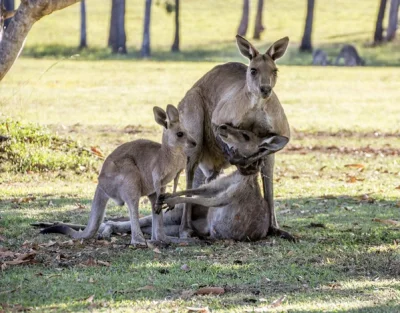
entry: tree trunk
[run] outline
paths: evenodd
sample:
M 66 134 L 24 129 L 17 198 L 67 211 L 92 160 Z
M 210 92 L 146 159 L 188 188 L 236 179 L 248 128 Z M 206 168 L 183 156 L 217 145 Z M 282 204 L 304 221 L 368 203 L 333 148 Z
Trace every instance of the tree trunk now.
M 127 54 L 126 44 L 125 21 L 125 0 L 112 0 L 111 18 L 110 25 L 110 30 L 109 35 L 108 44 L 112 49 L 113 53 Z
M 380 3 L 377 19 L 376 24 L 374 36 L 374 42 L 375 44 L 379 43 L 383 41 L 383 20 L 384 18 L 387 1 L 388 0 L 381 0 Z
M 261 31 L 262 33 L 265 29 L 262 22 L 263 8 L 264 4 L 264 0 L 258 0 L 257 11 L 256 15 L 254 32 L 253 39 L 260 39 Z
M 179 52 L 180 50 L 180 26 L 179 22 L 180 6 L 180 0 L 175 0 L 175 33 L 173 45 L 172 44 L 171 51 L 174 52 Z
M 3 39 L 0 43 L 0 82 L 4 77 L 12 66 L 19 54 L 21 50 L 26 37 L 35 22 L 36 22 L 43 17 L 50 14 L 55 11 L 63 9 L 79 1 L 80 0 L 23 0 L 21 3 L 15 15 L 12 19 L 8 27 L 4 33 Z
M 111 47 L 114 45 L 117 40 L 117 0 L 112 0 L 111 5 L 111 12 L 110 25 L 108 42 L 108 46 Z
M 15 5 L 14 0 L 3 0 L 4 5 L 6 10 L 9 11 L 13 11 L 15 9 Z M 5 19 L 4 25 L 6 29 L 8 26 L 11 21 L 11 19 L 7 19 L 6 21 Z
M 387 31 L 387 35 L 386 37 L 387 41 L 391 41 L 394 40 L 398 24 L 398 13 L 400 4 L 400 0 L 391 0 L 389 15 L 389 19 Z
M 247 32 L 248 25 L 249 19 L 249 9 L 250 3 L 249 5 L 249 0 L 243 0 L 243 4 L 242 15 L 241 19 L 237 32 L 240 36 L 245 36 Z
M 313 0 L 307 0 L 307 12 L 305 26 L 304 31 L 304 35 L 303 35 L 301 44 L 299 50 L 302 51 L 307 51 L 311 52 L 312 50 L 312 41 L 311 39 L 312 35 L 313 19 L 314 11 L 314 7 L 315 1 Z
M 81 0 L 81 23 L 80 36 L 80 40 L 79 49 L 87 48 L 87 41 L 86 22 L 86 5 L 85 0 Z
M 151 8 L 152 0 L 145 0 L 145 13 L 144 22 L 143 37 L 143 41 L 141 51 L 141 56 L 144 57 L 150 57 L 151 55 L 150 42 L 150 32 L 151 12 Z

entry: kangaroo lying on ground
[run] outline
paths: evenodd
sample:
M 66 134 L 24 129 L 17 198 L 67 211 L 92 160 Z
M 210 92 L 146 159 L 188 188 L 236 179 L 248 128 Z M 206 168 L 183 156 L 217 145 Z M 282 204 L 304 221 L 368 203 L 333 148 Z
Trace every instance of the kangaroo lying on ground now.
M 186 161 L 185 150 L 189 150 L 196 146 L 194 140 L 186 133 L 179 120 L 178 110 L 173 105 L 168 105 L 166 112 L 158 107 L 154 107 L 154 116 L 157 123 L 164 127 L 162 139 L 162 144 L 147 140 L 137 140 L 121 145 L 108 156 L 103 165 L 98 179 L 99 183 L 96 189 L 88 224 L 82 233 L 64 225 L 57 225 L 44 229 L 41 233 L 62 233 L 70 236 L 75 239 L 90 238 L 96 235 L 103 220 L 107 203 L 110 198 L 120 205 L 127 203 L 129 209 L 130 225 L 132 234 L 131 245 L 145 246 L 146 242 L 140 228 L 138 207 L 140 196 L 147 196 L 152 204 L 152 241 L 170 242 L 164 231 L 162 214 L 156 214 L 156 198 L 164 193 L 166 184 L 174 179 L 174 191 L 178 182 L 180 172 L 184 169 Z
M 315 65 L 326 66 L 330 64 L 326 52 L 321 49 L 317 49 L 313 52 L 312 57 L 313 55 L 313 60 L 312 64 Z
M 258 165 L 263 159 L 262 173 L 264 196 L 268 204 L 271 223 L 271 229 L 279 230 L 275 215 L 273 200 L 273 178 L 274 156 L 263 148 L 250 158 L 237 158 L 230 154 L 225 143 L 217 139 L 215 132 L 218 125 L 226 124 L 255 133 L 259 137 L 267 137 L 272 133 L 290 138 L 290 129 L 285 113 L 276 95 L 272 90 L 277 80 L 277 69 L 275 61 L 284 55 L 289 41 L 288 37 L 283 38 L 274 43 L 264 54 L 258 52 L 252 44 L 240 36 L 236 36 L 238 46 L 241 53 L 250 60 L 249 66 L 235 62 L 223 64 L 215 67 L 194 84 L 179 104 L 178 108 L 183 126 L 198 144 L 189 157 L 186 169 L 187 190 L 194 187 L 194 173 L 198 165 L 209 181 L 215 178 L 221 170 L 230 164 L 236 164 L 242 174 L 251 174 L 258 171 Z M 192 232 L 191 203 L 186 203 L 179 235 L 183 238 L 189 237 Z
M 262 196 L 258 181 L 258 172 L 250 175 L 241 175 L 238 170 L 230 175 L 218 178 L 198 188 L 159 196 L 159 204 L 166 204 L 169 208 L 176 207 L 173 211 L 166 212 L 164 216 L 164 222 L 167 234 L 173 236 L 178 236 L 183 207 L 181 203 L 193 203 L 193 225 L 195 233 L 200 236 L 209 236 L 214 239 L 257 240 L 266 237 L 270 224 L 269 206 Z M 227 125 L 222 125 L 216 129 L 217 135 L 228 147 L 244 157 L 249 157 L 261 149 L 273 153 L 278 151 L 284 147 L 288 141 L 287 137 L 272 135 L 266 138 L 257 137 L 254 133 L 234 128 Z M 129 231 L 129 225 L 125 222 L 107 222 L 103 227 L 102 237 L 107 237 L 114 233 L 123 233 Z M 140 219 L 142 230 L 147 233 L 151 230 L 152 222 L 148 216 Z M 208 214 L 202 215 L 204 208 L 208 208 Z M 197 197 L 179 197 L 183 195 Z
M 344 60 L 344 65 L 347 66 L 361 66 L 365 65 L 365 61 L 359 55 L 356 49 L 353 45 L 345 45 L 341 50 L 336 60 L 335 65 L 339 65 L 341 59 L 343 58 Z

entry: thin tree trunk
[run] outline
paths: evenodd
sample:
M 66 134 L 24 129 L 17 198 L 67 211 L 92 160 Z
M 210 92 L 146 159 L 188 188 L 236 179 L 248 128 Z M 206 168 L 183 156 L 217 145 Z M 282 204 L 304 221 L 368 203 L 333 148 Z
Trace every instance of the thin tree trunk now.
M 249 19 L 249 9 L 250 5 L 249 0 L 243 0 L 243 4 L 242 15 L 241 19 L 237 32 L 240 36 L 245 36 L 247 32 L 248 25 Z
M 145 15 L 144 20 L 143 39 L 141 51 L 141 56 L 144 57 L 150 57 L 151 55 L 150 42 L 150 32 L 151 12 L 151 8 L 152 0 L 145 0 Z
M 81 23 L 80 38 L 80 42 L 79 49 L 87 48 L 87 41 L 86 22 L 86 5 L 85 0 L 81 0 Z
M 253 39 L 260 39 L 260 36 L 261 34 L 265 29 L 263 25 L 262 20 L 263 12 L 264 0 L 258 0 L 257 10 L 255 24 Z
M 0 43 L 0 82 L 4 77 L 12 66 L 19 54 L 23 46 L 23 44 L 27 35 L 34 24 L 36 22 L 43 17 L 52 13 L 55 11 L 63 9 L 75 3 L 79 2 L 79 0 L 23 0 L 21 3 L 16 14 L 12 19 L 4 34 L 2 41 Z
M 380 3 L 376 24 L 374 36 L 374 44 L 379 43 L 383 41 L 383 20 L 384 18 L 387 1 L 388 0 L 381 0 Z
M 179 52 L 180 50 L 180 25 L 179 21 L 180 7 L 180 0 L 175 0 L 175 32 L 173 46 L 172 44 L 171 51 L 174 52 Z
M 109 47 L 113 47 L 115 44 L 117 40 L 117 7 L 118 5 L 117 0 L 112 0 L 111 3 L 111 12 L 110 25 L 108 41 L 108 45 Z
M 314 0 L 307 0 L 307 12 L 304 33 L 300 47 L 300 51 L 312 51 L 312 41 L 311 36 L 312 38 L 313 19 L 315 2 Z
M 127 54 L 126 43 L 125 22 L 125 0 L 116 0 L 120 3 L 118 3 L 117 22 L 117 41 L 115 46 L 113 46 L 113 53 Z
M 400 0 L 391 0 L 389 15 L 389 19 L 387 31 L 387 35 L 386 37 L 387 41 L 391 41 L 395 39 L 396 32 L 398 25 L 398 13 L 400 4 Z
M 15 8 L 15 4 L 14 0 L 3 0 L 4 5 L 6 10 L 9 11 L 13 11 Z M 5 19 L 4 25 L 6 29 L 11 21 L 11 19 L 7 19 L 6 21 Z
M 116 53 L 125 54 L 127 53 L 126 44 L 125 21 L 125 0 L 112 0 L 110 27 L 109 35 L 108 44 L 112 49 L 112 53 Z

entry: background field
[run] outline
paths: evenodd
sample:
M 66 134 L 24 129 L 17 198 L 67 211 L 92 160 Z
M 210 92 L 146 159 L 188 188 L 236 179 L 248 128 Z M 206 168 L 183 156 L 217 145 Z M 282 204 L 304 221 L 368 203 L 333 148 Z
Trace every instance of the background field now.
M 42 236 L 28 224 L 38 220 L 58 220 L 85 223 L 96 184 L 96 172 L 102 161 L 92 154 L 85 160 L 73 155 L 68 158 L 71 168 L 61 169 L 51 157 L 60 155 L 56 135 L 90 151 L 94 145 L 106 155 L 120 143 L 139 138 L 160 139 L 160 129 L 153 120 L 151 108 L 155 105 L 177 104 L 194 82 L 216 64 L 233 60 L 245 62 L 236 50 L 234 36 L 240 16 L 241 1 L 185 1 L 182 5 L 182 54 L 170 54 L 173 21 L 162 6 L 153 6 L 152 41 L 153 59 L 141 60 L 137 58 L 141 41 L 143 2 L 127 1 L 128 56 L 111 56 L 106 47 L 110 2 L 89 0 L 87 4 L 89 49 L 78 53 L 79 5 L 74 6 L 45 18 L 37 23 L 30 34 L 23 54 L 0 85 L 0 134 L 13 134 L 20 145 L 31 144 L 25 159 L 37 158 L 42 170 L 25 160 L 33 168 L 21 173 L 17 169 L 22 167 L 2 159 L 8 170 L 0 172 L 0 247 L 21 253 L 35 250 L 34 262 L 21 265 L 9 265 L 0 272 L 0 306 L 5 311 L 30 309 L 41 312 L 93 311 L 98 312 L 187 312 L 187 307 L 209 307 L 214 312 L 245 312 L 268 307 L 268 311 L 313 312 L 394 312 L 399 310 L 400 290 L 399 218 L 400 174 L 400 106 L 400 41 L 373 48 L 368 45 L 372 37 L 378 1 L 358 1 L 356 7 L 352 1 L 317 1 L 313 39 L 315 47 L 325 47 L 331 57 L 335 57 L 343 43 L 355 43 L 369 66 L 361 68 L 310 67 L 311 55 L 296 52 L 302 33 L 306 1 L 266 1 L 264 20 L 267 29 L 256 46 L 265 50 L 271 42 L 287 35 L 292 39 L 289 51 L 279 63 L 279 79 L 275 89 L 284 107 L 292 128 L 293 137 L 288 147 L 276 156 L 275 189 L 279 223 L 300 238 L 296 245 L 274 237 L 255 243 L 220 242 L 201 246 L 175 246 L 159 251 L 130 249 L 128 237 L 116 237 L 116 241 L 69 242 L 63 236 Z M 219 286 L 227 289 L 223 296 L 191 296 L 191 292 L 202 286 Z M 107 217 L 126 215 L 126 209 L 110 204 Z M 274 308 L 269 304 L 285 295 L 285 300 Z M 149 204 L 142 200 L 143 215 L 149 212 Z M 371 219 L 396 220 L 389 225 Z M 43 143 L 42 137 L 51 138 L 50 143 Z M 39 124 L 39 130 L 28 123 Z M 251 1 L 253 11 L 257 2 Z

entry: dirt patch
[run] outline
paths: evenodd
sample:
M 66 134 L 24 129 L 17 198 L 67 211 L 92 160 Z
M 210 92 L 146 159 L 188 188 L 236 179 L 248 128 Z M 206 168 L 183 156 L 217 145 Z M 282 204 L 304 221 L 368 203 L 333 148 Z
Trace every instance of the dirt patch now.
M 294 145 L 290 145 L 283 151 L 287 153 L 300 154 L 306 154 L 316 152 L 320 153 L 335 154 L 355 155 L 360 156 L 400 156 L 400 149 L 395 148 L 388 146 L 387 147 L 375 148 L 368 146 L 359 147 L 355 148 L 343 146 L 329 145 L 331 146 L 316 145 L 308 146 Z

